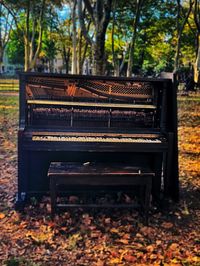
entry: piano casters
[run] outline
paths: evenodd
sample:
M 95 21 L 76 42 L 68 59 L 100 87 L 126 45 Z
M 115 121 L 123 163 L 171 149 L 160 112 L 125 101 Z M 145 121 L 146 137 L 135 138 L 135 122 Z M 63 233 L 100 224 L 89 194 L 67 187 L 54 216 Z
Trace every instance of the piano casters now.
M 26 193 L 24 192 L 20 192 L 22 193 L 17 193 L 16 196 L 15 203 L 14 207 L 16 211 L 23 211 L 25 206 L 26 200 Z
M 18 132 L 18 191 L 16 195 L 15 206 L 14 206 L 17 211 L 23 211 L 27 198 L 27 185 L 28 181 L 27 179 L 29 171 L 28 166 L 29 165 L 28 160 L 28 152 L 23 150 L 24 131 L 20 129 Z

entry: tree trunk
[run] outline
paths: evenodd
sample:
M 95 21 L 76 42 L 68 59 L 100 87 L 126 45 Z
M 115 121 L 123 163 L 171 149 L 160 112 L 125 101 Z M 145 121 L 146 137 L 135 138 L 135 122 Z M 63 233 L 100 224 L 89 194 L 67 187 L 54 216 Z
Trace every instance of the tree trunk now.
M 92 66 L 92 74 L 97 75 L 101 75 L 105 74 L 105 37 L 106 31 L 110 18 L 110 16 L 112 0 L 96 0 L 95 6 L 91 4 L 92 2 L 88 0 L 84 0 L 84 3 L 92 22 L 93 22 L 95 31 L 94 33 L 95 37 L 95 40 L 90 36 L 87 29 L 86 29 L 82 7 L 82 0 L 78 0 L 78 11 L 80 26 L 83 34 L 85 38 L 89 45 L 91 45 L 92 49 L 92 55 L 93 59 Z
M 88 47 L 88 42 L 83 42 L 83 36 L 82 31 L 83 30 L 79 29 L 78 46 L 78 58 L 77 62 L 78 64 L 77 69 L 78 67 L 78 73 L 81 74 L 82 74 L 83 70 L 83 65 L 86 58 L 86 54 Z M 88 24 L 87 28 L 88 32 L 90 27 L 91 22 L 91 20 Z
M 2 32 L 2 25 L 1 16 L 3 15 L 2 12 L 2 6 L 0 3 L 0 74 L 2 72 L 2 68 L 3 58 L 3 51 L 4 53 L 3 49 L 3 45 Z
M 2 50 L 0 46 L 0 75 L 2 72 L 3 58 L 3 48 Z
M 177 20 L 176 24 L 177 30 L 177 41 L 176 50 L 175 57 L 174 68 L 174 72 L 176 72 L 178 70 L 179 66 L 180 49 L 181 43 L 181 36 L 182 32 L 181 34 L 180 18 L 180 10 L 181 6 L 180 4 L 180 0 L 177 0 Z
M 198 49 L 196 59 L 194 66 L 194 79 L 195 83 L 199 83 L 200 81 L 200 34 L 198 34 Z
M 76 20 L 76 7 L 77 1 L 75 0 L 73 1 L 72 18 L 72 28 L 73 26 L 72 35 L 72 74 L 77 74 L 77 37 Z
M 116 0 L 114 0 L 113 9 L 113 14 L 112 29 L 111 35 L 112 45 L 112 58 L 113 62 L 114 76 L 119 76 L 119 62 L 117 60 L 117 56 L 116 58 L 114 46 L 115 42 L 114 38 L 115 28 L 116 16 L 115 18 L 116 4 Z
M 66 49 L 64 42 L 63 44 L 63 50 L 62 48 L 63 56 L 63 60 L 65 64 L 66 75 L 67 73 L 68 75 L 69 70 L 69 66 L 70 52 L 70 48 L 68 48 L 67 52 Z
M 82 32 L 80 28 L 78 31 L 78 57 L 77 64 L 78 74 L 82 74 L 81 57 L 82 59 Z
M 93 74 L 96 75 L 101 75 L 105 73 L 105 35 L 101 33 L 97 33 L 96 38 L 96 39 L 95 43 L 93 47 L 94 55 L 94 65 Z
M 131 41 L 129 55 L 127 71 L 127 77 L 131 77 L 132 75 L 133 62 L 134 54 L 135 45 L 137 29 L 139 21 L 140 14 L 142 5 L 143 4 L 143 0 L 138 0 L 137 2 L 136 9 L 135 20 L 134 18 L 133 29 L 132 39 Z
M 192 7 L 194 3 L 190 0 L 189 7 L 187 14 L 186 14 L 183 22 L 181 24 L 180 22 L 181 14 L 180 16 L 181 5 L 180 0 L 177 0 L 177 39 L 176 52 L 175 56 L 174 71 L 175 72 L 179 69 L 180 53 L 182 37 L 182 33 L 184 29 L 186 23 L 188 19 L 192 9 Z
M 196 60 L 194 66 L 194 81 L 199 84 L 200 80 L 200 21 L 199 4 L 198 0 L 195 0 L 194 5 L 194 19 L 196 26 L 198 34 L 197 35 L 197 49 Z
M 12 21 L 10 17 L 9 10 L 6 8 L 2 6 L 4 5 L 0 4 L 0 73 L 2 72 L 3 58 L 4 52 L 6 48 L 8 42 L 10 38 L 10 34 L 12 29 L 13 19 Z M 4 17 L 4 23 L 2 23 L 2 17 Z
M 26 36 L 24 36 L 24 47 L 25 51 L 24 54 L 25 52 L 24 57 L 24 69 L 25 71 L 29 71 L 30 69 L 29 54 L 30 53 L 29 50 L 29 44 L 28 40 Z
M 174 68 L 174 72 L 176 72 L 179 68 L 180 55 L 181 41 L 181 36 L 180 34 L 177 38 L 177 43 L 176 48 L 175 59 Z

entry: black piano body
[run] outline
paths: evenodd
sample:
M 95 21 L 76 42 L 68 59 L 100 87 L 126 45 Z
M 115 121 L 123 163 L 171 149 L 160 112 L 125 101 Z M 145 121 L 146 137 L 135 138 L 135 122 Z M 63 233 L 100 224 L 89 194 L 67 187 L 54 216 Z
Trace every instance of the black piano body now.
M 47 177 L 47 173 L 50 163 L 55 161 L 80 162 L 89 162 L 124 163 L 142 168 L 147 166 L 155 172 L 152 195 L 159 200 L 161 193 L 178 201 L 179 193 L 177 137 L 177 108 L 175 83 L 170 79 L 136 78 L 70 75 L 34 73 L 20 73 L 20 107 L 18 139 L 18 188 L 16 204 L 16 208 L 21 208 L 28 197 L 44 195 L 49 192 L 49 181 Z

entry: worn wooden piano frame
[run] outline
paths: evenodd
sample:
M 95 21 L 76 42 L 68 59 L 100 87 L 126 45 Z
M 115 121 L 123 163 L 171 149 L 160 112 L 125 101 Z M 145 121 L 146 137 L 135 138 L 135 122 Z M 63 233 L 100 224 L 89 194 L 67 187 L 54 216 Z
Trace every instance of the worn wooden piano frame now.
M 152 162 L 154 168 L 156 169 L 155 178 L 153 182 L 153 192 L 154 196 L 159 198 L 161 187 L 161 178 L 162 172 L 164 179 L 164 195 L 178 201 L 179 195 L 178 164 L 177 133 L 177 111 L 176 88 L 176 83 L 169 79 L 135 78 L 87 76 L 32 73 L 20 73 L 20 113 L 18 137 L 18 189 L 16 203 L 16 209 L 23 206 L 27 198 L 34 195 L 43 195 L 48 192 L 49 181 L 46 176 L 50 162 L 66 160 L 72 161 L 83 160 L 83 156 L 87 160 L 91 160 L 95 155 L 95 161 L 104 157 L 112 162 L 111 157 L 118 160 L 124 156 L 128 159 L 130 155 L 135 154 L 131 162 L 134 163 L 141 162 L 142 155 L 156 158 Z M 61 143 L 45 143 L 38 146 L 28 139 L 36 129 L 28 127 L 27 113 L 29 112 L 28 105 L 37 104 L 49 105 L 52 100 L 40 99 L 34 99 L 28 98 L 29 89 L 29 85 L 41 84 L 41 91 L 43 86 L 49 86 L 52 90 L 57 83 L 56 88 L 62 88 L 68 84 L 70 80 L 76 80 L 83 85 L 86 80 L 90 86 L 93 81 L 97 83 L 97 88 L 99 91 L 98 82 L 125 82 L 129 83 L 140 82 L 140 83 L 147 82 L 151 84 L 161 91 L 162 99 L 162 107 L 160 120 L 160 133 L 164 134 L 168 142 L 156 145 L 152 143 L 147 143 L 143 145 L 136 143 L 132 144 L 124 143 L 115 144 L 101 143 L 96 143 L 94 147 L 89 144 L 74 143 L 70 144 L 70 149 L 66 151 L 66 147 Z M 85 106 L 94 106 L 109 107 L 110 103 L 79 102 L 53 101 L 53 104 L 60 106 L 72 105 Z M 130 103 L 124 103 L 124 105 L 113 103 L 111 105 L 120 108 L 130 108 L 137 109 L 141 108 L 145 109 L 147 105 Z M 148 131 L 144 129 L 143 133 L 147 135 L 156 134 L 156 130 Z M 148 107 L 153 110 L 159 107 L 149 102 Z M 121 131 L 117 129 L 114 133 L 108 128 L 108 132 L 121 135 Z M 141 132 L 137 129 L 131 133 L 140 136 Z M 94 131 L 98 136 L 102 132 Z M 72 85 L 71 93 L 75 90 Z M 118 158 L 114 157 L 117 152 Z M 35 88 L 40 92 L 40 88 Z M 127 131 L 122 133 L 126 135 Z M 106 95 L 102 92 L 103 97 Z M 36 165 L 34 161 L 37 161 Z

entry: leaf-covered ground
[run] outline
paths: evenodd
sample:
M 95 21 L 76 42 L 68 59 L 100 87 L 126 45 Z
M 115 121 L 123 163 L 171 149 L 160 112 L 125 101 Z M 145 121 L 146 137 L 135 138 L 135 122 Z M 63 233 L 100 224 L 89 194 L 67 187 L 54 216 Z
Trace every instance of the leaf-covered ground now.
M 200 96 L 195 94 L 185 97 L 179 97 L 179 157 L 181 196 L 179 204 L 171 203 L 169 210 L 161 213 L 152 209 L 150 217 L 149 226 L 144 225 L 140 216 L 136 211 L 120 211 L 100 210 L 96 211 L 76 210 L 70 211 L 57 215 L 54 222 L 50 220 L 50 203 L 48 197 L 39 202 L 34 199 L 21 215 L 13 209 L 14 197 L 16 190 L 17 168 L 16 137 L 18 121 L 18 96 L 12 96 L 0 95 L 0 265 L 27 265 L 32 266 L 61 265 L 85 265 L 89 266 L 130 265 L 200 265 L 200 163 L 199 159 L 200 151 Z

